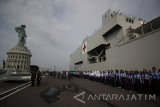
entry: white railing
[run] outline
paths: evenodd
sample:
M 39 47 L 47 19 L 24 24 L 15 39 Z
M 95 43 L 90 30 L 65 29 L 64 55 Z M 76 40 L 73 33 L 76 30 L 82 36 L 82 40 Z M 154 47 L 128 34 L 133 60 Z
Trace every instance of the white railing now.
M 160 30 L 160 17 L 159 17 L 155 19 L 150 22 L 147 23 L 147 24 L 140 26 L 142 27 L 136 28 L 136 29 L 131 32 L 133 33 L 128 33 L 124 36 L 122 37 L 118 40 L 116 45 L 118 45 L 119 46 L 124 44 L 138 39 L 145 36 L 146 35 L 153 32 Z

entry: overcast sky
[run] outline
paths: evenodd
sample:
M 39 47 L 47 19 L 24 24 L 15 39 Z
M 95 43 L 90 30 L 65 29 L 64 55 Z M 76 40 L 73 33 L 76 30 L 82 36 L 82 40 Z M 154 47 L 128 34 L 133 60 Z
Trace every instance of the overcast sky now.
M 101 26 L 101 17 L 109 8 L 115 10 L 119 10 L 127 14 L 135 16 L 140 17 L 146 20 L 150 20 L 159 16 L 160 16 L 160 0 L 0 0 L 0 63 L 2 66 L 2 60 L 6 58 L 6 52 L 17 44 L 18 40 L 18 35 L 14 29 L 16 27 L 22 24 L 26 24 L 27 43 L 27 47 L 31 50 L 32 54 L 31 63 L 38 65 L 42 67 L 52 67 L 57 66 L 59 70 L 66 69 L 69 65 L 69 60 L 70 56 L 75 50 L 75 49 L 81 45 L 83 40 L 86 36 L 90 36 L 94 31 Z

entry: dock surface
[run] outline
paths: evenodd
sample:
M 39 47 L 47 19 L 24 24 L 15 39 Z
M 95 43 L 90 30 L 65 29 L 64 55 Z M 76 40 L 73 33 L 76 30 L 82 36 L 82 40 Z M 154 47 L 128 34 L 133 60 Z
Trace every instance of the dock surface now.
M 109 86 L 110 85 L 105 85 L 101 83 L 84 79 L 74 78 L 69 80 L 53 78 L 54 77 L 45 77 L 41 82 L 40 86 L 33 86 L 35 87 L 30 86 L 5 99 L 1 101 L 0 102 L 0 106 L 3 107 L 143 107 L 141 106 L 148 107 L 159 107 L 160 105 L 160 101 L 158 96 L 155 100 L 146 100 L 143 98 L 140 100 L 133 100 L 122 99 L 122 98 L 118 100 L 116 99 L 107 99 L 108 97 L 105 99 L 101 97 L 101 99 L 98 99 L 98 95 L 103 95 L 104 94 L 109 95 L 113 95 L 117 94 L 120 98 L 120 95 L 138 95 L 138 93 L 131 91 L 121 89 Z M 96 100 L 94 95 L 97 95 L 97 99 Z M 80 99 L 82 101 L 80 101 L 76 99 Z

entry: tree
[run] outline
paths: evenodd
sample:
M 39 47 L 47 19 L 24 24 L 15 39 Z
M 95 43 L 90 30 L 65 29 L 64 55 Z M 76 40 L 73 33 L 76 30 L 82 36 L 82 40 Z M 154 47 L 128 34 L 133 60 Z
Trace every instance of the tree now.
M 30 69 L 32 73 L 34 71 L 35 72 L 39 71 L 39 66 L 37 65 L 30 65 Z

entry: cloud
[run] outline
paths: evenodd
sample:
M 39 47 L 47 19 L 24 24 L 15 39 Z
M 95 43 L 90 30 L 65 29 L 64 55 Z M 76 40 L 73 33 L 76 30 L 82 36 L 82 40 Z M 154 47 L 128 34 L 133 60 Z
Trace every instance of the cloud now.
M 159 0 L 126 0 L 6 0 L 1 0 L 0 3 L 0 37 L 3 39 L 0 39 L 0 61 L 5 58 L 5 55 L 8 50 L 16 45 L 17 41 L 17 34 L 14 29 L 17 26 L 24 24 L 26 25 L 27 41 L 27 46 L 31 51 L 33 55 L 32 60 L 32 64 L 36 64 L 40 66 L 51 67 L 55 66 L 59 66 L 59 68 L 64 69 L 69 65 L 69 56 L 75 49 L 81 45 L 81 43 L 86 36 L 89 36 L 94 33 L 94 30 L 101 26 L 101 16 L 110 8 L 114 10 L 120 10 L 129 14 L 142 17 L 148 20 L 154 18 L 159 15 L 159 5 L 158 7 Z

